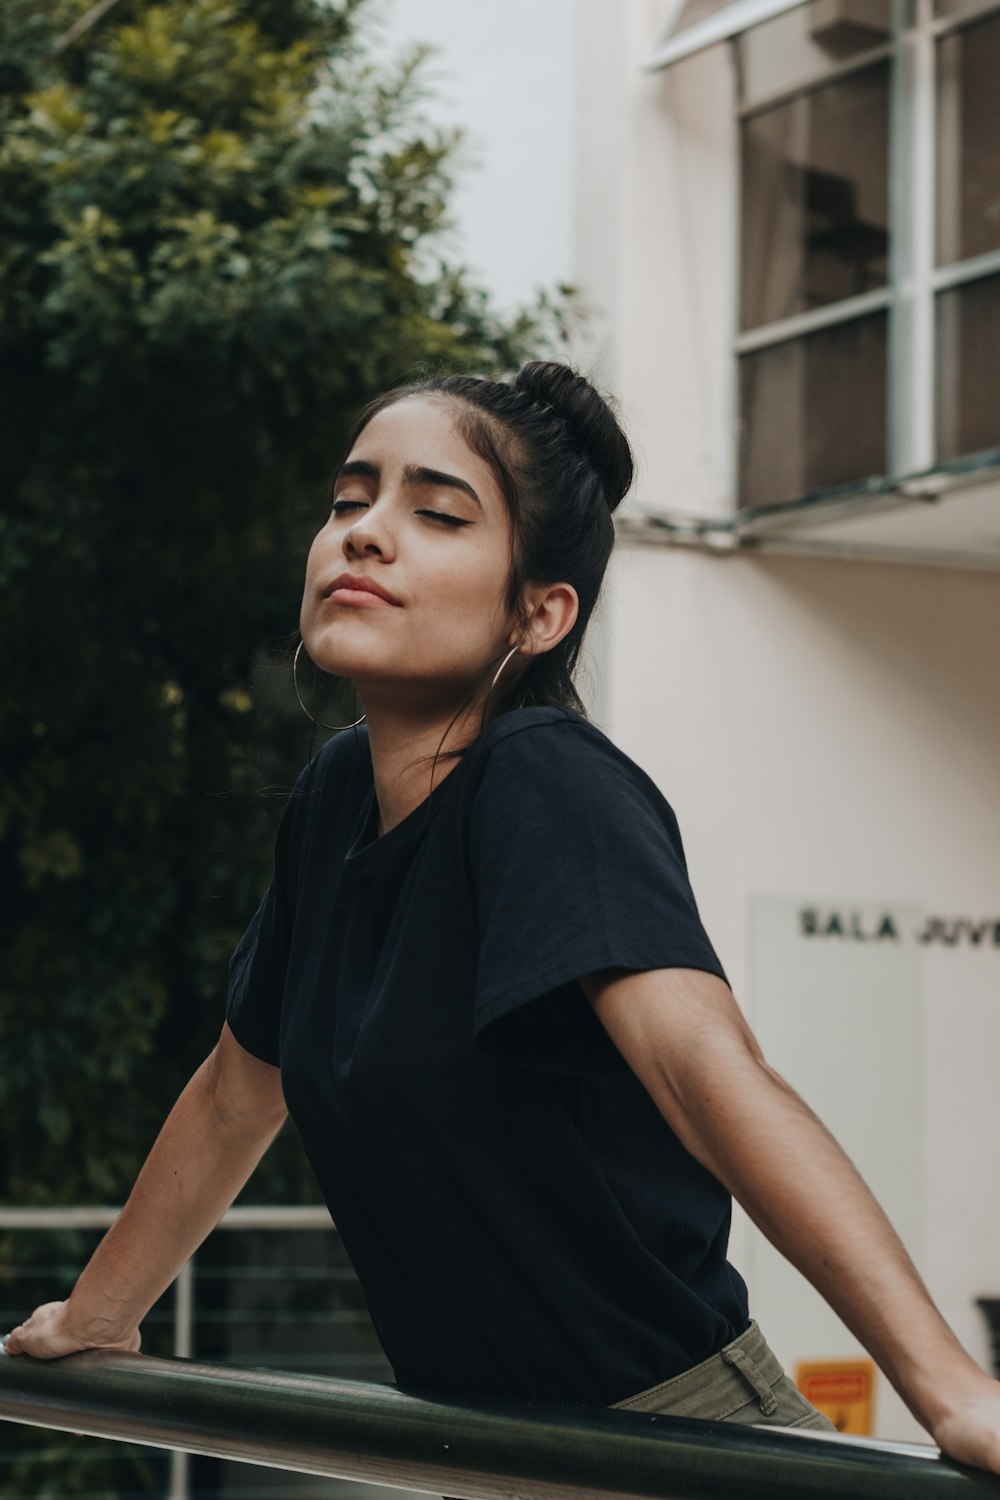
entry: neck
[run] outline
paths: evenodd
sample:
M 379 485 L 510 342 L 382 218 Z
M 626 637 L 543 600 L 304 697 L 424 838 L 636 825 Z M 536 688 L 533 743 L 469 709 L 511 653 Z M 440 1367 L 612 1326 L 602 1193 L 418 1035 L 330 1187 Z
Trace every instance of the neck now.
M 471 743 L 480 733 L 482 704 L 466 709 L 455 719 L 455 706 L 434 715 L 410 715 L 395 705 L 392 709 L 366 701 L 366 722 L 372 759 L 375 791 L 379 812 L 378 836 L 388 832 L 412 812 L 460 763 L 460 757 L 444 757 L 444 752 L 453 751 Z

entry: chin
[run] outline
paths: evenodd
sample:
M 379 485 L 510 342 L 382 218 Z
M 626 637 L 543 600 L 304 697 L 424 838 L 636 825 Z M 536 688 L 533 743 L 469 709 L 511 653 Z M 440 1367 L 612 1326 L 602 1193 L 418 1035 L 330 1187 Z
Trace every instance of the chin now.
M 366 647 L 357 645 L 352 649 L 350 639 L 344 639 L 345 632 L 341 630 L 335 633 L 325 627 L 300 627 L 305 652 L 316 667 L 326 674 L 342 677 L 349 677 L 372 666 L 372 653 L 370 642 Z
M 316 652 L 311 651 L 307 637 L 305 648 L 314 664 L 325 674 L 349 680 L 358 686 L 366 682 L 376 683 L 399 680 L 399 663 L 395 659 L 388 661 L 374 658 L 370 652 L 345 650 L 342 644 L 339 649 L 317 645 Z
M 315 666 L 326 675 L 355 681 L 371 676 L 371 665 L 343 653 L 318 651 L 316 654 L 308 652 Z

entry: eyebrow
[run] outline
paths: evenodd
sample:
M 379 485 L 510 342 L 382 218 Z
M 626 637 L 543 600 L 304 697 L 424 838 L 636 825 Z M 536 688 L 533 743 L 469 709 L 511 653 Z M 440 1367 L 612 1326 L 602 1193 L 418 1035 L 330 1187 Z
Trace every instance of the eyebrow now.
M 451 474 L 422 466 L 408 464 L 404 466 L 402 473 L 403 481 L 407 485 L 448 487 L 456 489 L 467 495 L 482 509 L 482 502 L 472 486 L 462 478 Z M 355 476 L 372 479 L 377 482 L 381 474 L 380 466 L 364 460 L 349 460 L 340 466 L 334 477 L 334 485 L 341 478 Z

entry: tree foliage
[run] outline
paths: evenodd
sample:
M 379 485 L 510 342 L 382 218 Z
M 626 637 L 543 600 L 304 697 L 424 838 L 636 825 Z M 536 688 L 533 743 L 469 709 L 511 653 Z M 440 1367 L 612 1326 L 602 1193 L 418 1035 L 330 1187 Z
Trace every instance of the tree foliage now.
M 120 1200 L 182 1080 L 211 1045 L 221 1022 L 227 958 L 263 887 L 280 796 L 310 747 L 286 713 L 290 689 L 266 666 L 296 622 L 303 561 L 348 414 L 358 402 L 421 365 L 501 370 L 556 339 L 566 304 L 555 298 L 504 322 L 463 272 L 435 258 L 435 233 L 445 224 L 455 137 L 431 130 L 420 115 L 423 52 L 417 50 L 390 72 L 373 66 L 364 48 L 364 0 L 121 0 L 67 46 L 59 42 L 88 9 L 83 0 L 6 0 L 0 11 L 0 493 L 0 638 L 5 666 L 0 846 L 6 869 L 0 1009 L 0 1195 L 15 1203 Z M 309 1191 L 295 1157 L 277 1158 L 270 1190 L 293 1196 Z

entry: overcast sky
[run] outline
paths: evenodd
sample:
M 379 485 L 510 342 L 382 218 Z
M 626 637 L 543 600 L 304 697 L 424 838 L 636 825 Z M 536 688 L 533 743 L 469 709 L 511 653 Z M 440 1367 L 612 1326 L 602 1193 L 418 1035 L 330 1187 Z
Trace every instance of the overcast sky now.
M 572 75 L 576 0 L 376 0 L 370 32 L 376 53 L 393 53 L 415 41 L 430 42 L 439 54 L 425 66 L 436 92 L 426 111 L 437 121 L 467 128 L 466 159 L 453 203 L 459 229 L 449 243 L 456 257 L 471 265 L 503 309 L 532 298 L 537 288 L 572 279 L 571 238 Z

